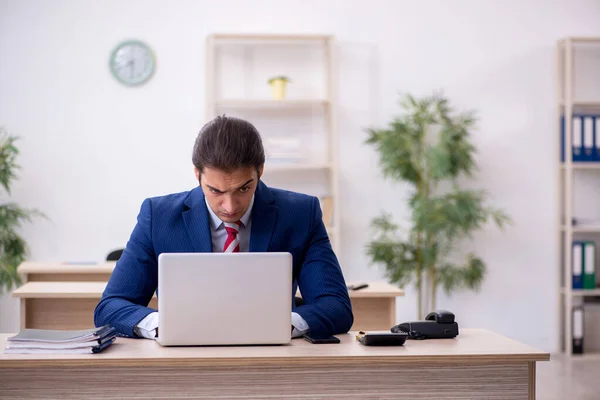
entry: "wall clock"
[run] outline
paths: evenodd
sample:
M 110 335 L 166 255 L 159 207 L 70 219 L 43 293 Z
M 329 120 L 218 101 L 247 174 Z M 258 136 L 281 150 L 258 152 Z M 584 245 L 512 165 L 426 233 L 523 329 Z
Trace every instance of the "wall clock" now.
M 137 40 L 129 40 L 121 43 L 113 50 L 110 56 L 110 68 L 113 75 L 119 82 L 129 86 L 135 86 L 143 84 L 151 78 L 155 70 L 155 56 L 149 46 L 142 42 Z

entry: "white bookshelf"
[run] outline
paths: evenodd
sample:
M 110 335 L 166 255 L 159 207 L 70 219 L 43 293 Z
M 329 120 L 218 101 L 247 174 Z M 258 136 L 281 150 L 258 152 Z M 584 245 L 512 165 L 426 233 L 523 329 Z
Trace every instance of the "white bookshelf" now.
M 320 198 L 329 197 L 331 206 L 331 220 L 325 224 L 336 254 L 340 258 L 340 239 L 338 137 L 336 130 L 335 105 L 337 100 L 335 38 L 329 35 L 220 33 L 207 36 L 206 45 L 206 103 L 205 118 L 209 120 L 220 114 L 245 118 L 254 124 L 261 134 L 267 155 L 263 180 L 267 185 L 314 195 Z M 269 149 L 269 141 L 279 135 L 293 138 L 299 143 L 298 158 L 275 159 Z M 287 75 L 293 80 L 288 86 L 286 97 L 282 100 L 273 100 L 267 79 L 276 75 Z
M 562 351 L 573 358 L 582 357 L 598 357 L 598 352 L 579 355 L 572 355 L 572 342 L 573 332 L 572 309 L 575 301 L 580 302 L 586 297 L 600 296 L 600 289 L 572 289 L 572 240 L 592 240 L 600 244 L 600 225 L 571 225 L 572 218 L 581 216 L 575 214 L 574 200 L 577 180 L 583 174 L 596 174 L 600 171 L 600 162 L 573 162 L 571 146 L 573 134 L 570 123 L 565 123 L 564 162 L 559 162 L 559 234 L 559 277 L 558 281 L 559 305 L 559 328 Z M 600 75 L 597 74 L 598 66 L 588 60 L 600 60 L 600 38 L 570 37 L 557 42 L 557 67 L 558 77 L 557 106 L 558 114 L 557 123 L 558 139 L 561 139 L 561 129 L 560 118 L 564 117 L 566 122 L 570 122 L 574 114 L 600 114 Z M 600 198 L 590 198 L 588 202 L 598 203 Z M 600 174 L 597 174 L 598 182 L 600 185 Z M 595 261 L 598 266 L 598 253 Z M 596 274 L 600 273 L 597 267 Z M 592 180 L 597 177 L 592 175 Z

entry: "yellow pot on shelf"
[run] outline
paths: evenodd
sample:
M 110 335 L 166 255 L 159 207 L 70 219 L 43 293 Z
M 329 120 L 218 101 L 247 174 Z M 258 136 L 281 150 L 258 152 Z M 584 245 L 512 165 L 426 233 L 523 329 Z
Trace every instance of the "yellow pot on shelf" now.
M 272 96 L 274 100 L 282 100 L 285 98 L 287 85 L 289 79 L 285 77 L 277 77 L 271 79 L 268 81 L 271 86 L 272 90 Z

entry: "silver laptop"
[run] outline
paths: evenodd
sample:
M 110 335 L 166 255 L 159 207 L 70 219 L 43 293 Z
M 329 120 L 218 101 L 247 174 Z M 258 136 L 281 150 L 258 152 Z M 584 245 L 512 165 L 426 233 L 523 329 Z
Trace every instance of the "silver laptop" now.
M 288 253 L 161 253 L 158 259 L 158 299 L 159 325 L 157 341 L 164 346 L 235 345 L 288 344 L 291 338 L 292 276 L 292 255 Z

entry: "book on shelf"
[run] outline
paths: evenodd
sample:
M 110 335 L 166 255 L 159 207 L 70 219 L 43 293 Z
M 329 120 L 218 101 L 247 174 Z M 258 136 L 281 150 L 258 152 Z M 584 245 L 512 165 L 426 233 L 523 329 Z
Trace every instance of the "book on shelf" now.
M 115 342 L 117 335 L 115 329 L 107 325 L 100 327 L 81 330 L 57 330 L 35 329 L 25 329 L 14 336 L 8 338 L 5 350 L 5 354 L 93 354 L 101 352 L 107 348 Z
M 566 131 L 566 124 L 565 117 L 561 115 L 561 161 L 565 163 L 565 148 L 572 150 L 572 162 L 600 162 L 600 115 L 594 114 L 573 114 L 571 124 L 572 140 L 571 145 L 565 145 Z
M 580 241 L 573 241 L 572 246 L 572 289 L 583 289 L 583 248 L 584 244 Z
M 572 309 L 572 354 L 583 354 L 584 350 L 584 311 L 583 304 L 575 302 Z
M 587 227 L 596 227 L 600 229 L 600 219 L 598 218 L 589 218 L 573 217 L 572 220 L 572 226 Z
M 572 289 L 578 289 L 591 290 L 596 289 L 596 244 L 594 241 L 584 240 L 582 241 L 573 241 L 572 246 Z
M 596 263 L 596 243 L 591 241 L 584 241 L 583 269 L 583 289 L 595 289 L 596 287 L 595 267 Z

